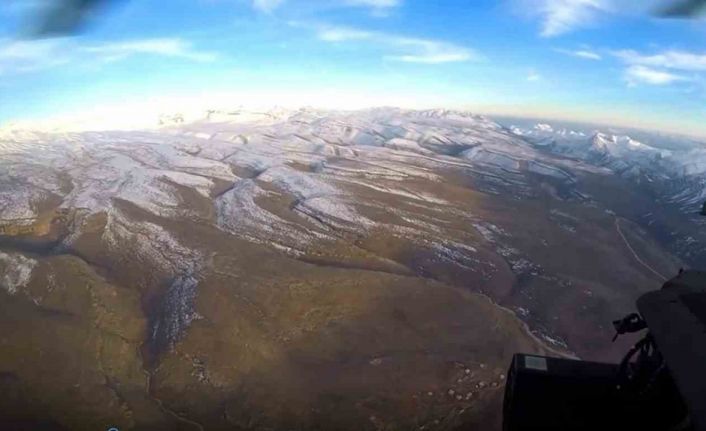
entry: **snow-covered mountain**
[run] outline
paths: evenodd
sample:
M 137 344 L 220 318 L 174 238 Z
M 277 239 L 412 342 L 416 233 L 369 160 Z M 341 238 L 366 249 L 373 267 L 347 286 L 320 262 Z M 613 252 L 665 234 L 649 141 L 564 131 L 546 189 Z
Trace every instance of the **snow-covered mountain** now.
M 702 145 L 681 146 L 677 149 L 665 149 L 651 146 L 629 136 L 602 132 L 597 130 L 589 131 L 576 131 L 564 128 L 555 128 L 548 124 L 540 123 L 528 128 L 510 126 L 513 133 L 526 139 L 537 147 L 549 152 L 577 158 L 597 166 L 607 167 L 617 174 L 642 183 L 652 183 L 651 187 L 657 192 L 660 198 L 666 202 L 680 206 L 685 212 L 693 212 L 696 207 L 706 199 L 706 148 Z
M 217 222 L 225 229 L 242 229 L 250 220 L 260 222 L 269 217 L 245 203 L 272 194 L 254 182 L 275 187 L 297 201 L 296 208 L 309 215 L 358 226 L 369 225 L 345 189 L 353 185 L 426 203 L 438 204 L 444 202 L 427 194 L 408 192 L 405 183 L 414 178 L 439 181 L 435 168 L 481 166 L 476 172 L 484 187 L 518 194 L 527 193 L 525 177 L 530 174 L 551 177 L 571 184 L 573 179 L 569 169 L 590 169 L 562 159 L 551 159 L 487 119 L 453 111 L 425 111 L 375 110 L 363 113 L 329 113 L 310 110 L 288 111 L 277 110 L 273 112 L 253 112 L 209 113 L 204 119 L 182 126 L 180 121 L 154 131 L 65 133 L 55 134 L 22 131 L 5 133 L 0 148 L 3 155 L 0 181 L 4 184 L 0 221 L 31 220 L 39 217 L 44 199 L 53 196 L 61 200 L 60 207 L 85 211 L 89 214 L 113 210 L 115 200 L 127 201 L 158 216 L 198 216 L 197 209 L 183 204 L 185 191 L 193 192 L 193 198 L 214 199 L 220 212 Z M 228 221 L 238 213 L 238 224 Z M 298 230 L 294 225 L 288 235 Z
M 346 429 L 329 418 L 343 418 L 348 429 L 366 429 L 372 416 L 381 429 L 462 427 L 487 417 L 483 409 L 499 407 L 507 364 L 513 351 L 544 352 L 603 360 L 627 347 L 609 343 L 614 318 L 632 311 L 638 294 L 654 288 L 685 263 L 706 262 L 701 221 L 683 211 L 698 197 L 698 179 L 704 177 L 702 150 L 661 149 L 615 133 L 556 131 L 551 125 L 510 129 L 482 116 L 451 110 L 414 111 L 386 108 L 350 112 L 279 108 L 265 111 L 241 109 L 161 115 L 152 129 L 73 131 L 19 127 L 0 130 L 0 325 L 3 329 L 1 371 L 17 377 L 0 380 L 0 391 L 25 394 L 28 402 L 51 406 L 48 419 L 69 429 L 104 428 L 106 423 L 125 429 Z

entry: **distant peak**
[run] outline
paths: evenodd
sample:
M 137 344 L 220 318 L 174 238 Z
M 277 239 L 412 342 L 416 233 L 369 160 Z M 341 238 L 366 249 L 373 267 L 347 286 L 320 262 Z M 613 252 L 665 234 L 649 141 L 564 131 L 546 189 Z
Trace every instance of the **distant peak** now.
M 425 117 L 436 118 L 440 118 L 459 117 L 471 119 L 481 120 L 485 120 L 484 116 L 477 115 L 466 111 L 447 109 L 431 109 L 427 110 L 416 111 L 417 115 Z

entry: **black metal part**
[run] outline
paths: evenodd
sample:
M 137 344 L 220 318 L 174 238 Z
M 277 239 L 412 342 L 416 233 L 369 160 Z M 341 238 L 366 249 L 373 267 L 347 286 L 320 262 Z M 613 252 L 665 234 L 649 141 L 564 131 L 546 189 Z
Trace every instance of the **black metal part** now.
M 508 375 L 504 404 L 504 431 L 547 430 L 630 429 L 706 431 L 706 271 L 680 271 L 678 276 L 666 282 L 661 290 L 647 293 L 638 299 L 637 305 L 640 315 L 632 314 L 613 323 L 618 334 L 648 329 L 646 335 L 629 350 L 620 364 L 604 364 L 519 354 L 514 357 Z
M 638 332 L 646 328 L 646 324 L 639 314 L 633 313 L 620 320 L 613 321 L 613 325 L 616 331 L 616 333 L 612 341 L 614 342 L 621 335 L 628 333 L 633 333 Z
M 658 348 L 665 360 L 666 364 L 689 410 L 694 429 L 702 431 L 706 429 L 706 272 L 687 270 L 667 282 L 661 290 L 647 293 L 638 299 L 637 306 L 646 322 Z
M 560 430 L 630 430 L 637 429 L 672 431 L 688 417 L 688 412 L 664 364 L 649 355 L 647 361 L 642 355 L 651 350 L 646 348 L 650 340 L 638 343 L 621 364 L 610 364 L 518 354 L 514 358 L 508 374 L 503 411 L 503 431 Z M 689 427 L 682 429 L 695 430 Z
M 615 380 L 618 370 L 617 365 L 517 354 L 513 359 L 508 375 L 504 403 L 503 431 L 548 430 L 589 430 L 606 429 L 605 424 L 615 420 L 617 393 L 615 389 Z

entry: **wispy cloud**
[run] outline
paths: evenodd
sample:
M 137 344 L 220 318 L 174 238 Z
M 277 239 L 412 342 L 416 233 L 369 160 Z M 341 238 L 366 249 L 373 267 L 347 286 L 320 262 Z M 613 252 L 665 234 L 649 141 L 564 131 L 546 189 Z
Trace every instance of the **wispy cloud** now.
M 540 35 L 544 37 L 556 37 L 579 29 L 597 25 L 611 17 L 632 17 L 653 18 L 658 11 L 668 11 L 665 6 L 673 5 L 672 13 L 662 13 L 663 16 L 695 18 L 690 12 L 700 9 L 703 13 L 704 7 L 696 4 L 704 0 L 506 0 L 519 7 L 522 14 L 532 16 L 539 19 L 541 23 Z
M 393 47 L 408 50 L 413 52 L 397 55 L 390 55 L 385 58 L 389 60 L 412 63 L 435 64 L 455 62 L 463 62 L 478 58 L 478 55 L 472 50 L 468 48 L 445 42 L 423 39 L 402 37 L 384 34 L 380 34 L 379 41 Z
M 52 68 L 70 63 L 75 66 L 87 64 L 114 62 L 138 55 L 147 55 L 177 58 L 189 61 L 206 62 L 215 60 L 218 56 L 212 52 L 195 50 L 190 42 L 176 38 L 148 39 L 87 44 L 77 42 L 73 39 L 63 38 L 37 40 L 20 40 L 0 39 L 0 71 L 4 74 L 13 73 L 17 74 L 33 72 Z
M 398 51 L 383 57 L 387 60 L 411 63 L 436 64 L 467 61 L 480 58 L 474 50 L 451 43 L 428 39 L 406 37 L 380 32 L 368 31 L 350 27 L 323 26 L 317 28 L 317 37 L 321 40 L 327 42 L 339 42 L 366 41 Z
M 692 81 L 706 73 L 706 54 L 675 50 L 670 50 L 648 54 L 632 50 L 619 50 L 611 53 L 617 58 L 621 60 L 626 64 L 625 79 L 628 85 L 634 86 L 638 84 L 666 85 L 678 82 Z
M 254 9 L 264 12 L 271 12 L 282 4 L 285 0 L 253 0 L 252 5 Z
M 526 80 L 530 82 L 537 82 L 542 80 L 542 78 L 540 74 L 533 70 L 531 70 L 528 75 L 527 74 Z
M 4 75 L 11 72 L 22 73 L 26 73 L 46 69 L 68 63 L 72 56 L 69 50 L 66 49 L 68 41 L 60 39 L 49 39 L 28 41 L 18 40 L 0 39 L 0 70 Z
M 371 9 L 374 15 L 378 15 L 383 16 L 387 15 L 390 10 L 402 5 L 402 0 L 328 0 L 325 2 L 321 2 L 328 7 L 363 7 Z M 252 0 L 252 5 L 254 9 L 264 12 L 271 12 L 288 1 L 295 2 L 291 0 Z
M 612 53 L 617 57 L 629 64 L 640 65 L 669 69 L 689 71 L 706 71 L 706 54 L 672 50 L 650 55 L 646 54 L 642 54 L 633 50 L 622 50 Z
M 541 29 L 540 34 L 544 37 L 555 37 L 592 24 L 602 15 L 611 10 L 610 0 L 519 0 L 526 13 L 537 16 L 541 19 Z
M 345 0 L 345 2 L 351 5 L 358 6 L 367 6 L 377 8 L 389 8 L 396 7 L 402 4 L 402 0 Z
M 411 63 L 433 64 L 437 64 L 455 62 L 463 62 L 471 59 L 471 54 L 465 51 L 459 51 L 457 52 L 430 52 L 423 54 L 410 55 L 388 56 L 384 58 L 390 60 Z
M 587 48 L 575 50 L 557 49 L 556 51 L 563 54 L 583 59 L 589 60 L 598 61 L 602 60 L 602 56 L 594 51 Z
M 383 17 L 388 16 L 390 11 L 395 8 L 402 4 L 402 0 L 344 0 L 344 4 L 351 6 L 359 6 L 372 8 L 371 9 L 374 16 Z
M 687 81 L 690 79 L 684 76 L 640 65 L 634 65 L 627 68 L 625 72 L 625 79 L 629 86 L 635 86 L 639 84 L 658 85 L 666 85 L 680 81 Z
M 114 43 L 108 43 L 90 46 L 86 46 L 81 49 L 87 52 L 93 53 L 105 59 L 114 60 L 121 59 L 132 55 L 145 54 L 186 59 L 191 61 L 204 62 L 214 61 L 218 56 L 212 52 L 203 52 L 195 50 L 190 42 L 175 38 L 163 38 L 161 39 L 151 39 Z
M 318 30 L 317 36 L 320 40 L 328 42 L 342 42 L 356 40 L 369 40 L 374 38 L 376 34 L 373 32 L 347 27 L 324 27 Z

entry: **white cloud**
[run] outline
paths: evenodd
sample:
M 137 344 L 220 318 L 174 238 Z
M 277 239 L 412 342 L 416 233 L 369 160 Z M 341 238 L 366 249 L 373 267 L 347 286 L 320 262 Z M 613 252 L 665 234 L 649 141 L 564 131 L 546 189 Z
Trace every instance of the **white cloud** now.
M 29 40 L 20 40 L 0 39 L 0 70 L 5 74 L 14 73 L 19 74 L 33 72 L 52 68 L 69 63 L 76 66 L 117 61 L 136 55 L 147 55 L 178 58 L 190 61 L 205 62 L 215 60 L 217 54 L 210 52 L 205 52 L 194 50 L 189 42 L 177 38 L 147 39 L 118 42 L 95 43 L 91 44 L 79 43 L 74 39 L 66 38 L 57 38 L 53 39 Z
M 625 18 L 646 17 L 653 17 L 656 11 L 663 9 L 665 5 L 680 3 L 696 3 L 702 0 L 505 0 L 515 5 L 521 14 L 541 19 L 541 27 L 540 34 L 544 37 L 554 37 L 568 33 L 578 29 L 593 26 L 612 16 Z
M 431 53 L 414 55 L 387 56 L 386 59 L 396 61 L 411 63 L 433 64 L 437 64 L 453 62 L 460 62 L 467 61 L 472 58 L 472 55 L 467 52 L 460 52 Z
M 411 63 L 432 64 L 437 64 L 453 62 L 461 62 L 479 58 L 477 53 L 471 49 L 450 43 L 427 39 L 405 37 L 381 32 L 376 32 L 347 27 L 324 26 L 317 29 L 317 36 L 321 41 L 333 42 L 368 41 L 400 52 L 385 56 L 386 60 Z
M 26 41 L 21 40 L 17 41 L 6 39 L 0 39 L 0 70 L 5 74 L 10 72 L 25 73 L 46 69 L 67 63 L 71 60 L 71 56 L 70 51 L 66 49 L 69 45 L 67 40 L 63 39 L 49 39 Z
M 327 27 L 319 30 L 317 35 L 320 40 L 331 42 L 342 42 L 354 40 L 364 40 L 374 38 L 374 33 L 357 29 L 345 27 Z
M 572 56 L 583 59 L 598 61 L 602 60 L 602 56 L 588 48 L 584 48 L 582 49 L 575 50 L 557 49 L 556 51 L 567 55 Z
M 351 6 L 356 6 L 367 7 L 371 8 L 374 16 L 383 17 L 388 16 L 390 10 L 395 8 L 401 5 L 402 0 L 344 0 L 344 4 Z
M 641 54 L 633 50 L 622 50 L 613 53 L 614 55 L 629 64 L 688 71 L 706 71 L 706 54 L 699 54 L 682 51 L 671 50 L 656 54 L 650 55 Z
M 573 55 L 577 57 L 592 60 L 600 61 L 603 58 L 598 54 L 592 51 L 588 50 L 578 50 L 573 52 Z
M 326 7 L 361 7 L 370 8 L 375 15 L 385 16 L 389 10 L 396 8 L 402 4 L 402 0 L 319 0 L 318 3 Z M 252 7 L 257 10 L 268 13 L 283 5 L 288 0 L 252 0 Z M 316 1 L 309 4 L 316 6 Z
M 164 38 L 160 39 L 151 39 L 114 43 L 109 43 L 83 47 L 86 52 L 94 53 L 106 59 L 113 60 L 125 58 L 125 57 L 138 54 L 146 54 L 180 58 L 200 62 L 207 62 L 215 60 L 217 54 L 210 52 L 201 52 L 193 50 L 190 43 L 180 39 L 172 38 Z
M 531 15 L 539 16 L 542 21 L 541 36 L 546 37 L 553 37 L 573 31 L 575 29 L 590 25 L 594 22 L 603 14 L 612 10 L 611 0 L 519 0 L 524 10 Z
M 400 0 L 346 0 L 346 3 L 355 6 L 367 6 L 375 8 L 392 8 L 401 5 L 402 1 Z
M 540 74 L 539 74 L 535 71 L 530 71 L 526 79 L 530 82 L 536 82 L 542 80 L 542 78 Z
M 285 0 L 253 0 L 252 4 L 254 8 L 260 11 L 266 12 L 270 12 L 280 6 Z
M 668 85 L 676 82 L 693 81 L 695 73 L 702 74 L 706 71 L 706 54 L 675 50 L 669 50 L 652 54 L 646 54 L 633 50 L 622 50 L 611 52 L 614 56 L 626 63 L 625 78 L 628 84 L 633 86 L 641 83 L 655 85 Z M 686 72 L 690 72 L 693 76 L 685 76 Z
M 56 49 L 62 45 L 64 41 L 60 39 L 47 39 L 27 41 L 23 40 L 14 41 L 7 39 L 0 39 L 0 60 L 18 60 L 16 61 L 31 60 L 37 58 L 49 57 Z
M 454 62 L 462 62 L 478 58 L 478 55 L 471 49 L 450 43 L 425 39 L 401 37 L 392 35 L 380 34 L 379 41 L 399 49 L 409 50 L 414 52 L 397 55 L 387 56 L 386 59 L 411 63 L 436 64 Z
M 651 68 L 646 66 L 638 65 L 634 65 L 627 68 L 625 72 L 625 78 L 628 85 L 635 86 L 639 84 L 660 85 L 665 85 L 680 81 L 687 81 L 688 78 L 668 72 Z

